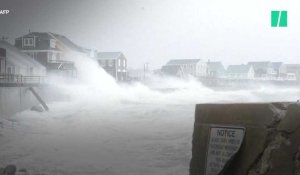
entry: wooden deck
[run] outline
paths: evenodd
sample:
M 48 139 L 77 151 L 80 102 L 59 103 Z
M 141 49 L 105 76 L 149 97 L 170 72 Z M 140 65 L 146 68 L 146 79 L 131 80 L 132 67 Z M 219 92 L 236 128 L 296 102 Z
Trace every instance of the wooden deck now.
M 43 85 L 45 82 L 45 77 L 39 76 L 27 76 L 12 74 L 0 74 L 0 87 L 35 87 Z

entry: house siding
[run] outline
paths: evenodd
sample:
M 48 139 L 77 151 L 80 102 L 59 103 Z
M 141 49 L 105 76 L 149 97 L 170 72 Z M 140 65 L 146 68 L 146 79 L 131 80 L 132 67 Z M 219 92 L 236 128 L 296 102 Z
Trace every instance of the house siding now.
M 38 52 L 37 51 L 35 60 L 41 63 L 42 65 L 47 66 L 48 60 L 47 56 L 47 52 Z
M 56 34 L 44 32 L 32 32 L 16 39 L 15 40 L 15 46 L 34 59 L 46 67 L 49 74 L 55 74 L 55 71 L 59 75 L 67 76 L 70 75 L 77 75 L 76 68 L 75 68 L 73 60 L 63 60 L 67 58 L 63 56 L 68 52 L 66 51 L 74 51 L 81 54 L 86 54 L 81 47 L 75 44 L 67 38 L 63 36 Z M 33 39 L 33 46 L 28 46 L 24 45 L 26 39 L 30 39 L 29 38 Z M 59 67 L 54 67 L 58 65 L 64 65 Z
M 117 80 L 119 81 L 123 81 L 127 80 L 127 60 L 123 54 L 121 53 L 97 53 L 100 54 L 109 54 L 107 55 L 113 54 L 114 58 L 106 58 L 105 56 L 99 57 L 99 56 L 96 58 L 98 62 L 98 63 L 103 69 Z
M 227 78 L 234 79 L 253 79 L 254 77 L 255 72 L 254 71 L 253 67 L 248 65 L 249 66 L 245 65 L 230 65 L 227 69 Z
M 180 66 L 182 71 L 183 77 L 188 77 L 186 76 L 191 75 L 197 77 L 202 77 L 206 76 L 207 68 L 207 63 L 202 60 L 198 59 L 183 59 L 179 60 L 171 60 L 164 66 Z M 175 74 L 174 76 L 176 76 Z
M 199 77 L 203 77 L 207 76 L 207 71 L 208 67 L 206 62 L 200 61 L 196 64 L 196 76 Z

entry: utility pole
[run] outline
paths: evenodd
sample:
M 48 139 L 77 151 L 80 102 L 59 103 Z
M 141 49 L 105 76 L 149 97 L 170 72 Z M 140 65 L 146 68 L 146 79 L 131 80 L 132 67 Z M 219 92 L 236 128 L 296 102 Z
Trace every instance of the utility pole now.
M 149 63 L 147 62 L 148 63 L 144 63 L 144 82 L 146 78 L 146 71 L 148 71 L 149 67 Z

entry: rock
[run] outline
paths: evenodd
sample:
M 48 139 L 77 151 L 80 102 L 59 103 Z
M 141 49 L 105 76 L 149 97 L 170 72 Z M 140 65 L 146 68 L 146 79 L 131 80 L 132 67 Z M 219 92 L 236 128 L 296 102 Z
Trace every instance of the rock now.
M 242 127 L 246 128 L 244 140 L 239 152 L 228 162 L 222 172 L 225 175 L 296 175 L 300 175 L 300 105 L 293 103 L 261 103 L 257 104 L 202 104 L 196 106 L 193 140 L 192 157 L 190 165 L 190 175 L 200 175 L 205 174 L 208 145 L 211 128 L 215 126 L 232 127 Z
M 17 175 L 30 175 L 27 171 L 27 169 L 23 168 L 21 169 L 19 169 Z
M 33 106 L 31 109 L 31 111 L 42 112 L 44 112 L 44 110 L 42 106 Z
M 5 167 L 3 171 L 3 175 L 15 175 L 16 171 L 16 166 L 14 165 L 9 165 Z
M 18 170 L 20 171 L 18 172 L 27 173 L 27 169 L 23 168 Z

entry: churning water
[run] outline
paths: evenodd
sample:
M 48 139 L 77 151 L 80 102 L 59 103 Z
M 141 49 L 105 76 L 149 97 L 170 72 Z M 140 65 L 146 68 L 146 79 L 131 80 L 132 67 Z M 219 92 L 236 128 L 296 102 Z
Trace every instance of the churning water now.
M 119 84 L 95 63 L 97 62 L 77 55 L 76 65 L 78 69 L 78 81 L 70 83 L 58 79 L 52 80 L 52 85 L 68 96 L 70 100 L 50 103 L 50 112 L 38 113 L 30 111 L 25 111 L 7 119 L 2 119 L 2 125 L 0 129 L 0 167 L 9 164 L 16 164 L 18 168 L 27 168 L 30 173 L 65 174 L 137 175 L 162 175 L 166 174 L 179 175 L 188 174 L 189 162 L 191 155 L 191 145 L 195 104 L 200 103 L 260 102 L 271 101 L 296 101 L 300 94 L 299 88 L 286 88 L 262 85 L 258 85 L 253 88 L 234 90 L 215 90 L 204 86 L 192 78 L 188 80 L 181 80 L 173 78 L 164 78 L 156 76 L 149 77 L 146 85 L 141 83 Z M 164 89 L 173 89 L 168 92 Z

